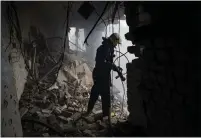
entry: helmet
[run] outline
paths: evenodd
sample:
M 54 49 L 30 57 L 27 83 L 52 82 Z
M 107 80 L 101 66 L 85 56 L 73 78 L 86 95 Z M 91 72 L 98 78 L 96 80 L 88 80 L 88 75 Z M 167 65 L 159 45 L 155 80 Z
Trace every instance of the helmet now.
M 110 40 L 114 45 L 121 44 L 121 40 L 122 41 L 118 33 L 113 33 L 112 36 L 111 34 L 109 38 Z

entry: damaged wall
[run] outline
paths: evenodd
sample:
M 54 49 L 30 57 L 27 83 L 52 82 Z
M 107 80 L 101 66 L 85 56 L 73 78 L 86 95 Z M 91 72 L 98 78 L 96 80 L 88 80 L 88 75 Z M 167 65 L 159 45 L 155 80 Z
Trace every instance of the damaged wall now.
M 18 95 L 16 90 L 15 79 L 14 71 L 17 71 L 10 65 L 8 57 L 8 53 L 6 53 L 2 43 L 1 58 L 1 63 L 2 67 L 1 70 L 1 136 L 14 137 L 14 136 L 21 137 L 23 136 L 21 122 L 19 110 L 19 102 Z
M 12 66 L 14 78 L 15 86 L 17 94 L 18 100 L 20 99 L 22 92 L 23 94 L 24 87 L 25 81 L 26 83 L 27 72 L 25 68 L 25 65 L 23 57 L 21 54 L 19 47 L 19 45 L 16 41 L 15 39 L 14 42 L 10 43 L 10 39 L 9 41 L 10 36 L 8 27 L 7 22 L 5 19 L 6 18 L 2 18 L 1 25 L 1 36 L 2 50 L 6 51 L 7 55 L 8 53 L 9 64 Z M 4 8 L 2 8 L 2 15 L 4 15 L 3 17 L 5 17 L 5 13 L 6 13 L 5 8 L 6 7 L 5 4 L 1 4 L 4 5 Z M 14 45 L 11 43 L 15 43 Z
M 128 99 L 128 108 L 130 112 L 130 120 L 133 125 L 139 125 L 136 120 L 142 120 L 142 115 L 145 116 L 146 122 L 145 128 L 147 135 L 152 136 L 200 136 L 200 114 L 199 116 L 200 108 L 200 96 L 198 75 L 200 78 L 200 66 L 198 53 L 200 44 L 198 36 L 200 36 L 200 19 L 198 13 L 200 13 L 200 3 L 182 2 L 175 3 L 167 2 L 125 2 L 125 11 L 128 27 L 129 25 L 129 33 L 126 34 L 126 38 L 136 45 L 133 49 L 134 54 L 139 56 L 139 59 L 134 59 L 131 64 L 127 64 L 127 69 L 128 89 L 127 93 Z M 140 55 L 140 46 L 144 46 L 145 48 L 142 55 Z M 139 4 L 142 4 L 142 9 L 138 9 Z M 137 102 L 135 101 L 141 97 L 141 101 Z M 141 112 L 143 114 L 139 116 L 135 113 L 140 113 Z M 135 13 L 137 10 L 140 14 Z M 141 121 L 141 126 L 144 121 Z

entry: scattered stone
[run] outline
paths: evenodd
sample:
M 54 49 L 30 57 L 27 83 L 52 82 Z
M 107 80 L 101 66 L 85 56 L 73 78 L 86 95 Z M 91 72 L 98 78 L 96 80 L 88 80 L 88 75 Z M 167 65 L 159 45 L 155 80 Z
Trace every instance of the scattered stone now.
M 91 131 L 92 130 L 86 130 L 82 132 L 85 134 L 87 135 L 85 136 L 95 137 L 94 133 L 93 135 Z
M 94 124 L 88 124 L 89 129 L 88 127 L 88 129 L 93 130 L 97 130 L 98 127 L 96 123 L 92 123 Z
M 42 109 L 42 113 L 49 114 L 51 114 L 52 111 L 47 109 Z
M 63 127 L 63 131 L 66 132 L 70 133 L 77 132 L 77 128 L 73 127 L 72 124 L 68 123 L 69 124 L 64 124 Z
M 95 120 L 94 117 L 89 116 L 87 117 L 82 118 L 88 123 L 92 123 L 96 121 Z
M 69 119 L 63 116 L 58 116 L 59 119 L 63 121 L 68 123 L 69 121 Z
M 117 118 L 113 117 L 111 119 L 111 123 L 114 124 L 118 123 L 117 122 Z
M 75 121 L 76 121 L 81 118 L 81 113 L 78 113 L 78 112 L 74 114 L 70 117 L 74 120 Z

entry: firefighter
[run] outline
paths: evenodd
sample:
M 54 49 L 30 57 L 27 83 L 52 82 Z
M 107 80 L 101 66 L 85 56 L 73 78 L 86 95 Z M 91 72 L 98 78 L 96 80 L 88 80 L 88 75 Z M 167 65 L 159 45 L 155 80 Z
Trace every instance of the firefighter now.
M 120 76 L 124 76 L 120 73 L 122 72 L 119 72 L 120 68 L 114 65 L 113 62 L 114 53 L 114 49 L 117 45 L 121 43 L 121 40 L 118 33 L 114 33 L 108 38 L 103 38 L 102 46 L 98 47 L 95 60 L 96 62 L 95 67 L 93 71 L 93 78 L 94 84 L 91 90 L 90 98 L 88 103 L 88 107 L 87 112 L 83 115 L 85 116 L 90 114 L 100 94 L 102 103 L 103 118 L 105 117 L 109 119 L 110 117 L 110 94 L 111 78 L 110 72 L 113 70 L 117 72 Z

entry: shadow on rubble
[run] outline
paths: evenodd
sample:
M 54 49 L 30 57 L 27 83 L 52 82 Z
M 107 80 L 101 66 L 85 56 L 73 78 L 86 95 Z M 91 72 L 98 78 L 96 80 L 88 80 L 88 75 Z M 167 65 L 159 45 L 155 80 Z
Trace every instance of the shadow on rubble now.
M 115 125 L 113 128 L 113 136 L 118 137 L 129 137 L 136 136 L 140 136 L 144 137 L 147 136 L 147 135 L 144 128 L 140 126 L 133 126 L 127 121 L 123 121 L 125 122 L 119 122 L 116 124 Z

